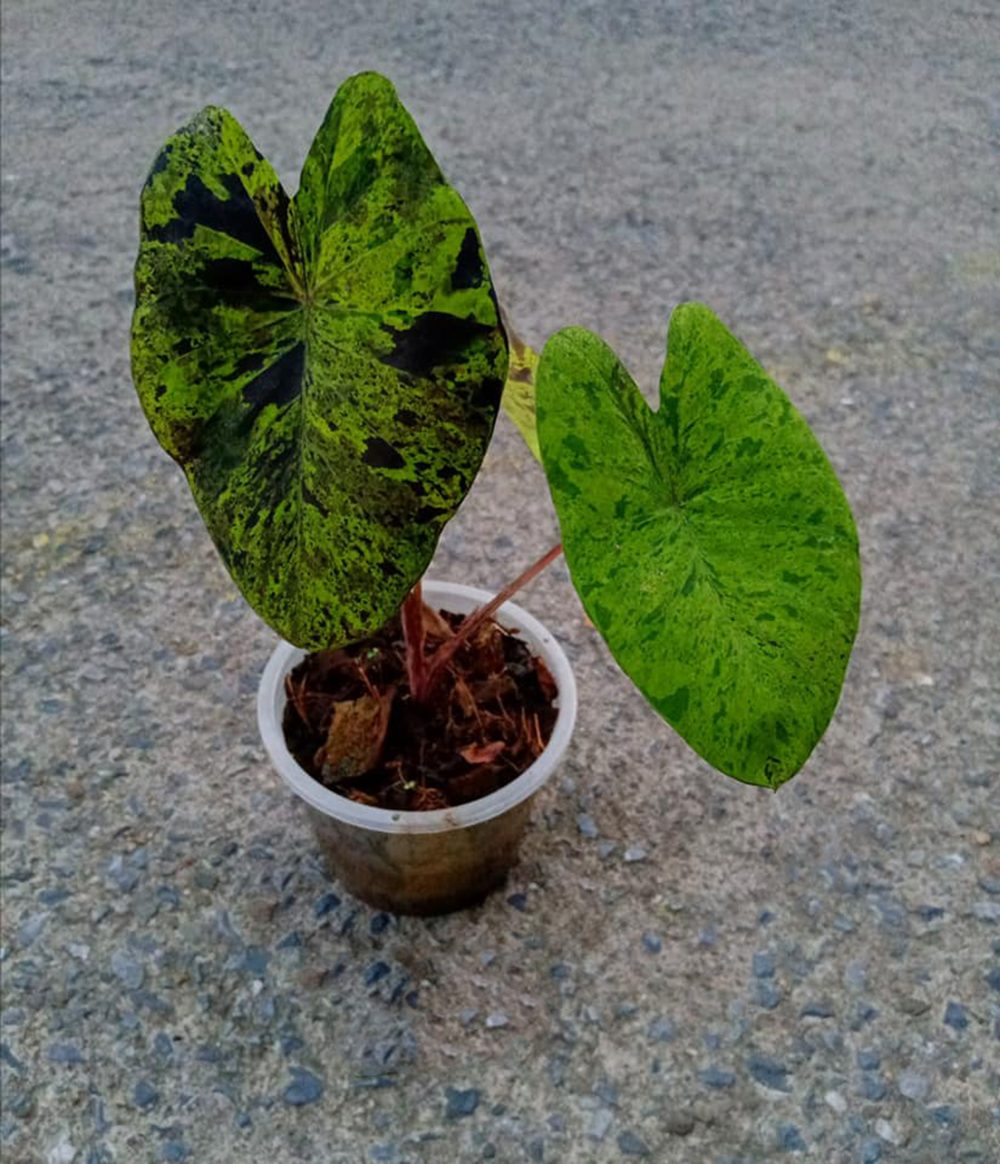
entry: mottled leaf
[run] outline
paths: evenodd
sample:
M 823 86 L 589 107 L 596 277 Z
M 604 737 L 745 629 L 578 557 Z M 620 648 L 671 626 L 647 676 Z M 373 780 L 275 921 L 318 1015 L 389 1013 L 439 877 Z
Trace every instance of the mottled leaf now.
M 538 424 L 543 461 L 558 513 L 570 573 L 586 609 L 618 662 L 656 709 L 713 766 L 745 782 L 776 787 L 796 774 L 823 733 L 836 706 L 858 621 L 860 574 L 856 532 L 847 501 L 819 443 L 784 393 L 707 308 L 687 303 L 672 314 L 658 412 L 649 409 L 623 365 L 597 335 L 570 328 L 551 338 L 542 355 L 537 382 Z
M 210 106 L 172 137 L 156 160 L 143 192 L 132 350 L 134 380 L 150 424 L 164 447 L 182 466 L 213 539 L 245 598 L 276 631 L 297 645 L 316 649 L 358 640 L 394 615 L 432 556 L 442 526 L 454 513 L 475 476 L 490 438 L 506 373 L 506 342 L 476 225 L 457 192 L 448 185 L 388 80 L 364 73 L 341 86 L 307 156 L 298 195 L 289 203 L 273 171 L 229 113 Z
M 533 349 L 522 341 L 508 327 L 509 351 L 509 364 L 506 383 L 502 398 L 502 405 L 507 414 L 517 427 L 532 454 L 541 462 L 536 423 L 535 380 L 539 357 Z

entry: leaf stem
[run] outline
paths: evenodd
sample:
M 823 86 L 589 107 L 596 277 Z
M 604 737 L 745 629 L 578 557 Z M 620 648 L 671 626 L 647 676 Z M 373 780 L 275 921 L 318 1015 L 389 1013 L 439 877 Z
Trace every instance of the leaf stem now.
M 488 602 L 474 611 L 463 620 L 452 637 L 440 645 L 428 661 L 419 686 L 415 688 L 411 680 L 411 691 L 416 701 L 421 703 L 426 702 L 446 668 L 460 647 L 512 596 L 529 583 L 562 553 L 562 544 L 557 544 L 523 572 Z M 408 668 L 409 664 L 409 640 L 407 640 Z M 422 650 L 420 662 L 424 662 Z M 405 608 L 404 604 L 404 629 L 405 625 Z
M 425 652 L 425 630 L 423 612 L 422 586 L 419 580 L 405 599 L 401 612 L 401 618 L 405 647 L 405 659 L 408 682 L 412 696 L 417 703 L 425 702 L 424 692 L 428 668 Z

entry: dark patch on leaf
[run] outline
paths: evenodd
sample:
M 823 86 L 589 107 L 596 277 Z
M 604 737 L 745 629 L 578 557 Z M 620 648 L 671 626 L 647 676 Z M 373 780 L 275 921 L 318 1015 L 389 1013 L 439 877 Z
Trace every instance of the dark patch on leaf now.
M 399 424 L 408 428 L 415 428 L 418 424 L 420 419 L 417 413 L 410 409 L 406 408 L 401 408 L 395 414 L 395 419 Z
M 301 494 L 303 502 L 315 508 L 319 513 L 325 517 L 329 512 L 328 508 L 312 491 L 304 481 L 301 487 Z
M 475 391 L 470 402 L 473 408 L 494 410 L 499 407 L 504 387 L 504 381 L 496 378 L 485 378 L 480 382 Z
M 192 238 L 198 226 L 216 230 L 255 249 L 276 265 L 280 264 L 280 258 L 259 216 L 256 206 L 237 175 L 231 174 L 223 176 L 221 180 L 229 195 L 228 199 L 220 198 L 193 172 L 175 196 L 173 205 L 176 216 L 167 223 L 148 227 L 147 233 L 150 238 L 163 243 L 176 244 Z
M 660 706 L 666 716 L 673 722 L 683 718 L 688 707 L 690 699 L 690 688 L 683 686 L 661 699 Z
M 145 183 L 147 187 L 152 185 L 154 177 L 165 170 L 168 166 L 173 147 L 168 143 L 161 151 L 156 158 L 150 170 Z
M 273 289 L 262 285 L 257 278 L 254 264 L 248 260 L 229 258 L 210 259 L 201 268 L 201 279 L 203 286 L 214 292 L 229 306 L 249 309 L 258 312 L 277 312 L 289 309 L 289 302 Z
M 426 505 L 419 508 L 414 515 L 414 520 L 419 523 L 429 523 L 440 519 L 449 516 L 449 511 L 435 506 Z
M 259 409 L 271 404 L 281 407 L 289 403 L 298 397 L 302 389 L 305 354 L 305 347 L 302 342 L 298 342 L 246 385 L 242 393 L 244 400 Z
M 228 380 L 238 379 L 250 372 L 260 370 L 264 364 L 264 354 L 261 352 L 252 352 L 247 355 L 240 358 L 232 372 L 223 377 Z
M 435 368 L 460 362 L 475 341 L 490 337 L 496 328 L 468 319 L 463 319 L 443 312 L 429 311 L 418 316 L 407 330 L 384 327 L 394 339 L 393 351 L 380 357 L 384 364 L 418 377 L 429 377 Z
M 393 469 L 403 468 L 406 464 L 405 460 L 394 447 L 382 438 L 374 437 L 366 440 L 366 450 L 362 457 L 363 462 L 371 467 Z
M 478 238 L 474 229 L 469 227 L 464 236 L 456 265 L 451 278 L 452 287 L 457 290 L 478 287 L 482 285 L 484 273 Z

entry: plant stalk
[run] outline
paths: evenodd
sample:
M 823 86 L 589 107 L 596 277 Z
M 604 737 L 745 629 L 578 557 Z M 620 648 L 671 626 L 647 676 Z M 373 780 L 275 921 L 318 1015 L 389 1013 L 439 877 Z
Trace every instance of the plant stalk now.
M 426 663 L 420 687 L 411 689 L 417 702 L 426 702 L 449 664 L 460 647 L 512 596 L 529 583 L 562 553 L 562 544 L 557 544 L 524 571 L 488 602 L 467 616 L 459 626 L 453 637 L 441 644 Z
M 405 599 L 401 612 L 401 618 L 405 647 L 405 657 L 407 677 L 412 697 L 419 703 L 425 702 L 425 691 L 428 667 L 425 651 L 425 631 L 423 613 L 422 587 L 419 580 Z

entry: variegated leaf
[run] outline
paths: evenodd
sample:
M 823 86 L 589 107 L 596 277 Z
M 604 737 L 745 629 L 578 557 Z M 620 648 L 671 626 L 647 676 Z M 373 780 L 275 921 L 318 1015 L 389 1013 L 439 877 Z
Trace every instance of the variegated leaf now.
M 658 412 L 651 411 L 618 358 L 598 337 L 581 329 L 566 329 L 552 338 L 543 351 L 537 381 L 538 428 L 544 465 L 559 516 L 568 567 L 585 607 L 619 664 L 656 708 L 703 757 L 720 770 L 746 782 L 776 787 L 798 772 L 822 734 L 835 710 L 858 621 L 860 577 L 857 537 L 848 503 L 822 448 L 788 398 L 707 307 L 687 303 L 672 314 Z
M 480 240 L 470 212 L 442 174 L 387 79 L 363 73 L 341 86 L 309 152 L 298 193 L 290 203 L 272 170 L 230 113 L 210 106 L 169 140 L 154 164 L 141 198 L 141 245 L 136 270 L 137 303 L 132 330 L 133 375 L 147 418 L 165 449 L 180 463 L 223 560 L 249 603 L 278 633 L 300 646 L 317 649 L 358 639 L 386 623 L 426 568 L 444 523 L 453 515 L 475 476 L 492 432 L 507 368 L 506 342 Z

